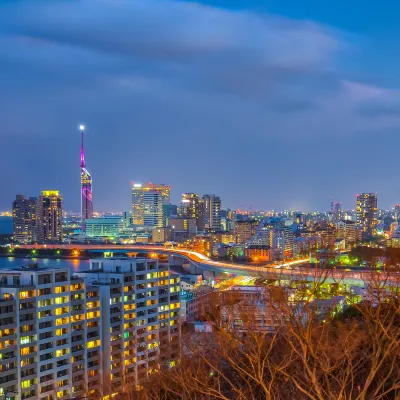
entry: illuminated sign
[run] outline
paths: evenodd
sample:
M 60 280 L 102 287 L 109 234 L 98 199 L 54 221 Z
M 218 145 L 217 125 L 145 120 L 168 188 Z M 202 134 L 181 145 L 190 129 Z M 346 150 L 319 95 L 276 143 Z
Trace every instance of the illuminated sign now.
M 42 195 L 45 196 L 59 196 L 59 191 L 49 190 L 44 190 L 46 191 L 42 191 Z

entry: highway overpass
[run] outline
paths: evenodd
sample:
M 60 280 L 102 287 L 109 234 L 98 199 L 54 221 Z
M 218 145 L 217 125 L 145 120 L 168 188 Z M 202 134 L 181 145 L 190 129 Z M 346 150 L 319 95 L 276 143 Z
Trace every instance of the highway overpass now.
M 58 245 L 22 245 L 18 247 L 29 250 L 45 248 L 52 249 L 89 250 L 100 252 L 123 253 L 147 253 L 151 254 L 168 255 L 170 263 L 181 264 L 183 260 L 189 262 L 192 273 L 203 272 L 207 278 L 216 277 L 220 274 L 232 274 L 240 276 L 248 276 L 275 279 L 286 279 L 305 280 L 312 281 L 316 279 L 326 278 L 329 281 L 341 281 L 350 284 L 360 285 L 366 280 L 380 276 L 375 272 L 368 271 L 340 270 L 320 270 L 313 268 L 305 267 L 309 260 L 308 258 L 264 265 L 251 265 L 237 264 L 212 260 L 202 254 L 188 250 L 177 248 L 166 248 L 162 246 L 146 245 L 114 245 L 70 244 Z M 395 280 L 399 279 L 399 275 L 394 272 L 389 280 Z

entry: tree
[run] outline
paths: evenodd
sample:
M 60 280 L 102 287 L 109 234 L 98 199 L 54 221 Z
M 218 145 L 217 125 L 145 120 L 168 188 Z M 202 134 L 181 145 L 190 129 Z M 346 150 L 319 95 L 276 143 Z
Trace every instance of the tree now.
M 174 368 L 161 369 L 149 382 L 143 384 L 143 390 L 129 393 L 132 399 L 171 400 L 213 399 L 232 400 L 264 399 L 357 400 L 387 400 L 400 398 L 400 313 L 399 280 L 396 274 L 368 274 L 365 278 L 365 291 L 364 300 L 354 304 L 344 313 L 334 313 L 334 306 L 324 314 L 320 315 L 321 285 L 332 279 L 329 272 L 316 274 L 311 293 L 306 292 L 294 300 L 292 291 L 286 282 L 284 286 L 289 288 L 276 297 L 276 289 L 279 285 L 279 281 L 264 289 L 270 305 L 269 312 L 276 323 L 273 330 L 254 329 L 260 314 L 246 306 L 241 315 L 242 325 L 240 329 L 216 315 L 217 329 L 211 334 L 199 334 L 189 333 L 182 337 L 184 349 L 180 365 Z

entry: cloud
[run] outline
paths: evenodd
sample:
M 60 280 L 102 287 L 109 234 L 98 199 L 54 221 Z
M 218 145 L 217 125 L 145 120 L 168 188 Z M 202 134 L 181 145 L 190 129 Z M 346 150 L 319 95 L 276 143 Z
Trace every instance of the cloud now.
M 109 194 L 124 190 L 131 179 L 170 181 L 178 193 L 185 190 L 216 191 L 232 206 L 240 204 L 248 191 L 260 190 L 264 199 L 275 196 L 277 201 L 286 202 L 284 195 L 270 193 L 268 187 L 281 187 L 282 182 L 289 182 L 294 172 L 284 166 L 275 174 L 268 173 L 282 164 L 282 158 L 295 159 L 303 177 L 318 175 L 314 159 L 323 162 L 330 155 L 335 158 L 332 138 L 349 140 L 400 126 L 396 110 L 400 97 L 398 91 L 364 83 L 348 76 L 342 62 L 345 57 L 347 64 L 351 64 L 352 48 L 358 44 L 349 40 L 348 34 L 318 23 L 247 11 L 236 11 L 176 0 L 85 0 L 75 1 L 22 0 L 3 4 L 0 15 L 0 92 L 2 128 L 0 136 L 13 139 L 21 160 L 30 160 L 31 145 L 23 147 L 28 141 L 14 139 L 35 137 L 34 143 L 41 143 L 37 153 L 45 165 L 45 155 L 53 150 L 49 143 L 63 148 L 63 157 L 53 159 L 54 167 L 47 177 L 42 164 L 43 180 L 52 178 L 56 184 L 59 171 L 67 171 L 75 150 L 74 130 L 78 121 L 85 120 L 92 155 L 91 164 L 97 182 L 110 182 L 111 188 L 99 184 L 98 207 L 105 209 L 116 199 Z M 293 183 L 293 196 L 312 189 L 311 184 L 299 178 Z M 234 176 L 247 188 L 238 194 L 225 181 L 227 176 Z M 26 179 L 22 162 L 13 172 L 16 182 Z M 72 183 L 65 183 L 64 192 L 75 190 Z M 241 162 L 235 153 L 243 150 L 246 154 Z M 268 176 L 268 181 L 262 189 L 259 185 Z M 6 154 L 8 164 L 12 162 L 10 154 Z M 194 162 L 202 168 L 190 168 Z M 187 181 L 197 183 L 188 188 Z M 324 174 L 315 179 L 327 179 Z M 315 153 L 308 160 L 307 153 Z
M 323 26 L 307 21 L 298 21 L 266 15 L 259 15 L 248 12 L 234 12 L 189 2 L 146 0 L 111 2 L 102 0 L 95 2 L 84 0 L 80 2 L 67 2 L 61 1 L 25 3 L 25 6 L 7 5 L 0 16 L 0 25 L 8 40 L 19 41 L 27 58 L 44 68 L 56 68 L 62 72 L 61 60 L 69 71 L 71 64 L 80 65 L 83 70 L 92 64 L 88 59 L 100 60 L 96 73 L 100 75 L 111 59 L 120 66 L 125 76 L 130 67 L 132 72 L 141 74 L 144 68 L 147 75 L 157 78 L 164 76 L 176 82 L 180 80 L 189 85 L 200 85 L 206 89 L 213 89 L 246 96 L 256 95 L 258 101 L 265 93 L 280 89 L 281 84 L 290 84 L 295 80 L 313 80 L 312 75 L 322 73 L 330 67 L 330 61 L 341 48 L 341 40 L 338 34 Z M 290 98 L 289 103 L 304 101 Z M 15 49 L 10 53 L 15 59 Z M 65 53 L 63 58 L 59 52 Z

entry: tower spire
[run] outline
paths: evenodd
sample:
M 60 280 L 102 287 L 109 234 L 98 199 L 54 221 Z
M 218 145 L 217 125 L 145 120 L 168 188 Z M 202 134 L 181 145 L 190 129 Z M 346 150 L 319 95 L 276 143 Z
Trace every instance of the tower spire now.
M 84 150 L 84 133 L 85 127 L 84 125 L 80 125 L 81 137 L 81 143 L 80 160 L 80 167 L 83 168 L 87 165 L 85 163 Z

